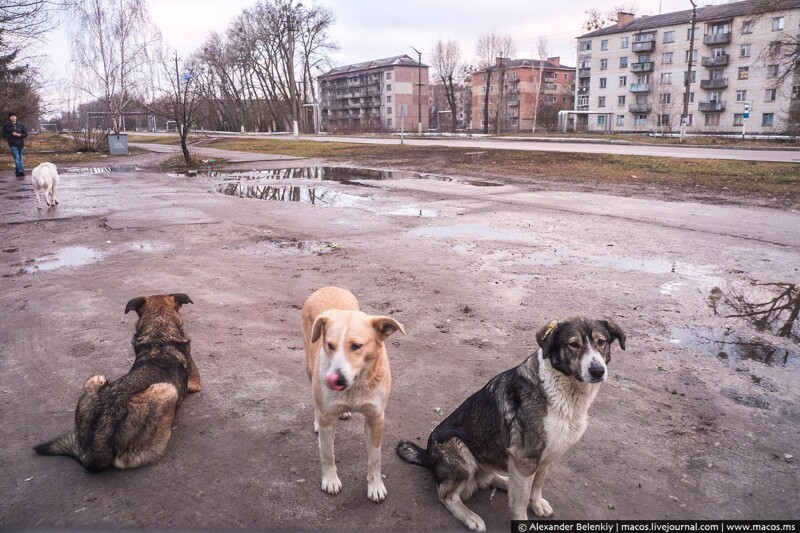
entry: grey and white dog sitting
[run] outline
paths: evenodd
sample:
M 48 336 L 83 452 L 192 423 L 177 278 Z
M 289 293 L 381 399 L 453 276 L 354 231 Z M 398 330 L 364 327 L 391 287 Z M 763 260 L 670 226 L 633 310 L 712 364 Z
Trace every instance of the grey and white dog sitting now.
M 612 320 L 597 320 L 578 317 L 549 323 L 537 332 L 536 339 L 541 349 L 518 366 L 495 376 L 480 390 L 471 396 L 432 431 L 425 450 L 411 442 L 399 442 L 397 452 L 403 460 L 432 469 L 440 500 L 455 516 L 472 530 L 485 531 L 484 521 L 463 503 L 477 488 L 492 486 L 508 491 L 512 520 L 528 520 L 528 507 L 539 517 L 551 516 L 554 510 L 542 496 L 542 488 L 549 466 L 580 438 L 587 426 L 587 412 L 602 383 L 607 379 L 611 343 L 616 339 L 624 351 L 626 335 Z

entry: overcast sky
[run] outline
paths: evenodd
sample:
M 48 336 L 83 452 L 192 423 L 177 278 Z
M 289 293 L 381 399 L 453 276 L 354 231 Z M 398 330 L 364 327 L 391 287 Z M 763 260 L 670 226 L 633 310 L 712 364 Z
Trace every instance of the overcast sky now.
M 410 45 L 423 52 L 423 64 L 438 39 L 459 41 L 465 59 L 472 61 L 478 36 L 493 31 L 510 36 L 517 42 L 517 57 L 537 57 L 536 48 L 539 35 L 546 35 L 551 56 L 560 56 L 563 64 L 575 66 L 575 37 L 584 32 L 581 27 L 588 9 L 610 10 L 615 5 L 631 2 L 616 0 L 570 0 L 554 1 L 532 0 L 409 0 L 398 1 L 366 0 L 304 0 L 326 5 L 334 12 L 336 19 L 330 34 L 341 48 L 330 57 L 336 66 L 404 54 L 417 57 Z M 187 56 L 199 48 L 212 30 L 223 33 L 234 17 L 257 0 L 148 0 L 154 24 L 159 27 L 168 44 L 182 56 Z M 51 79 L 57 80 L 67 75 L 69 55 L 68 28 L 63 24 L 44 47 L 50 57 Z M 640 0 L 636 2 L 638 16 L 690 9 L 690 0 Z M 708 0 L 698 5 L 719 4 L 721 0 Z

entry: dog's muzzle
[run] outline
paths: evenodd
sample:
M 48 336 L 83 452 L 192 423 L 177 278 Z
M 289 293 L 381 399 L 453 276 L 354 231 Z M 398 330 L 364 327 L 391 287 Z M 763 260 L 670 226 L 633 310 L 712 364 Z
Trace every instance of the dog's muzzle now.
M 600 382 L 604 380 L 606 372 L 605 366 L 594 361 L 590 365 L 588 371 L 590 377 L 592 382 Z
M 344 376 L 338 371 L 332 371 L 326 375 L 326 385 L 331 389 L 337 391 L 341 391 L 347 388 L 348 384 Z

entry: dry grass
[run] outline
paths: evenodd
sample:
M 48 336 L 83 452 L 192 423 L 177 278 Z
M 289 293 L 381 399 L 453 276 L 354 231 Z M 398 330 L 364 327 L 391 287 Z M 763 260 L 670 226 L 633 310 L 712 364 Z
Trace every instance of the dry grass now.
M 106 153 L 98 152 L 76 152 L 73 147 L 73 141 L 69 135 L 50 132 L 45 132 L 38 134 L 30 134 L 25 141 L 25 150 L 23 158 L 26 171 L 45 161 L 53 162 L 57 165 L 83 163 L 97 161 L 103 159 L 117 159 L 124 156 L 110 156 Z M 7 145 L 4 141 L 0 150 L 4 155 L 0 157 L 0 170 L 14 170 L 14 163 Z M 129 151 L 131 155 L 145 152 L 132 147 Z
M 800 205 L 800 164 L 596 154 L 568 154 L 564 153 L 464 148 L 387 145 L 259 139 L 217 139 L 207 145 L 223 149 L 319 158 L 381 168 L 389 167 L 437 173 L 521 181 L 565 181 L 583 185 L 649 187 L 677 189 L 701 195 L 754 196 L 787 205 Z

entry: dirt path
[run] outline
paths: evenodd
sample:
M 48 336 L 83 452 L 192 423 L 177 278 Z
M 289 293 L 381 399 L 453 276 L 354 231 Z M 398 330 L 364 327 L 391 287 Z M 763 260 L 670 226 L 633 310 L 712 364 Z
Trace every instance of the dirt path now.
M 313 182 L 308 175 L 255 173 L 186 178 L 146 171 L 64 174 L 59 208 L 37 212 L 29 185 L 4 173 L 0 178 L 0 222 L 2 229 L 0 316 L 0 427 L 0 524 L 24 526 L 89 526 L 460 530 L 460 524 L 438 503 L 430 473 L 401 462 L 391 450 L 399 439 L 424 439 L 441 418 L 435 408 L 447 413 L 498 372 L 515 365 L 534 350 L 534 330 L 551 319 L 578 314 L 614 318 L 628 333 L 628 351 L 613 350 L 610 379 L 595 401 L 586 435 L 552 470 L 544 492 L 559 518 L 799 518 L 797 455 L 800 432 L 797 325 L 789 339 L 756 329 L 746 318 L 729 318 L 738 295 L 757 304 L 778 290 L 755 282 L 800 282 L 800 214 L 778 210 L 645 199 L 575 191 L 417 179 Z M 129 368 L 134 317 L 122 313 L 131 297 L 162 292 L 186 292 L 194 301 L 183 313 L 205 388 L 182 405 L 166 455 L 158 463 L 135 471 L 87 474 L 71 459 L 36 457 L 30 446 L 69 429 L 81 384 L 95 372 L 115 379 Z M 392 336 L 389 348 L 394 386 L 388 410 L 383 457 L 388 499 L 378 506 L 366 499 L 366 455 L 360 416 L 340 424 L 335 446 L 344 491 L 334 498 L 322 493 L 310 395 L 302 366 L 299 308 L 312 290 L 331 283 L 352 289 L 367 312 L 391 314 L 404 323 L 409 334 Z M 507 496 L 482 491 L 468 502 L 493 530 L 508 530 Z M 162 156 L 147 155 L 126 162 L 144 169 Z M 273 168 L 286 162 L 248 163 L 248 167 Z

